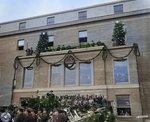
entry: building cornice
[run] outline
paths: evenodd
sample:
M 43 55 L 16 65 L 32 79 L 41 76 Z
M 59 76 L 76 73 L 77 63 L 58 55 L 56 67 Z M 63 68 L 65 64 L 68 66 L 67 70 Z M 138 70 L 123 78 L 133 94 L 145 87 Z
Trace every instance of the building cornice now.
M 47 25 L 39 27 L 25 29 L 23 30 L 12 31 L 10 32 L 0 33 L 0 37 L 10 36 L 15 35 L 28 33 L 40 31 L 46 31 L 50 29 L 62 28 L 63 27 L 72 26 L 77 25 L 90 23 L 95 22 L 107 20 L 122 18 L 127 17 L 141 15 L 146 14 L 150 14 L 150 9 L 144 9 L 142 10 L 134 11 L 130 12 L 126 12 L 119 14 L 115 14 L 103 16 L 98 17 L 88 18 L 84 20 L 79 20 L 68 22 L 55 24 L 53 25 Z
M 120 0 L 118 1 L 117 1 L 106 3 L 94 5 L 89 6 L 85 7 L 78 8 L 74 9 L 68 10 L 57 12 L 52 13 L 43 15 L 36 16 L 32 17 L 26 18 L 15 20 L 4 22 L 0 23 L 1 24 L 6 24 L 16 22 L 25 21 L 33 19 L 37 19 L 42 17 L 53 16 L 59 14 L 60 14 L 76 11 L 80 11 L 92 8 L 104 6 L 115 4 L 117 4 L 125 2 L 133 1 L 135 0 Z

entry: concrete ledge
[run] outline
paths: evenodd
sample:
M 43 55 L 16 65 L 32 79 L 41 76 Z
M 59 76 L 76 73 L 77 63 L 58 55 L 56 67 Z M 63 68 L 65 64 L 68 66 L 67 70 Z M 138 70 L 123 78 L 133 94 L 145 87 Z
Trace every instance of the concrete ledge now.
M 115 89 L 138 89 L 139 87 L 139 85 L 137 84 L 130 84 L 126 85 L 107 85 L 91 86 L 74 86 L 70 87 L 72 86 L 59 87 L 55 87 L 51 88 L 52 87 L 48 88 L 30 88 L 14 89 L 13 91 L 14 93 L 25 92 L 35 92 L 40 91 L 38 92 L 43 92 L 52 91 L 50 90 L 55 91 L 60 91 L 58 92 L 64 91 L 62 92 L 66 91 L 64 92 L 69 91 L 67 92 L 72 91 L 80 91 L 95 90 L 100 90 Z
M 82 48 L 76 49 L 71 49 L 72 52 L 77 53 L 83 53 L 91 51 L 91 52 L 94 51 L 99 51 L 104 47 L 102 46 L 97 46 L 95 47 Z M 65 55 L 64 54 L 68 53 L 69 50 L 62 50 L 58 51 L 46 52 L 42 52 L 40 55 L 41 57 L 48 56 Z M 132 48 L 132 45 L 123 45 L 125 46 L 120 46 L 110 47 L 107 49 L 111 50 L 115 50 L 128 48 Z M 18 58 L 21 59 L 28 59 L 35 58 L 35 55 L 29 56 L 24 55 L 21 57 Z

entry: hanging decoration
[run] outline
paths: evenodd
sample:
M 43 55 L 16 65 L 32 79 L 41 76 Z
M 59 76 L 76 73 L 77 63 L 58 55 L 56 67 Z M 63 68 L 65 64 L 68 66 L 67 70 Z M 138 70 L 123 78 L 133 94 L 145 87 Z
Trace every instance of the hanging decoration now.
M 104 45 L 103 50 L 102 57 L 104 61 L 107 57 L 107 47 L 105 46 Z
M 37 55 L 36 56 L 36 65 L 39 66 L 40 64 L 40 60 L 41 62 L 39 54 Z
M 74 69 L 73 66 L 74 68 L 76 64 L 75 61 L 74 57 L 70 55 L 69 55 L 65 58 L 64 62 L 64 66 L 69 69 L 72 70 L 70 69 Z
M 134 55 L 139 56 L 140 56 L 140 53 L 139 48 L 137 43 L 134 43 L 133 46 L 134 51 Z
M 29 66 L 23 66 L 20 60 L 22 60 L 21 57 L 20 59 L 18 55 L 16 58 L 15 58 L 13 66 L 15 71 L 14 74 L 14 81 L 15 79 L 16 71 L 18 67 L 18 64 L 20 64 L 20 66 L 24 68 L 30 69 L 34 68 L 32 66 L 36 59 L 36 65 L 39 66 L 40 64 L 41 59 L 44 62 L 53 66 L 57 66 L 57 67 L 61 65 L 63 61 L 65 67 L 69 69 L 69 70 L 73 70 L 76 66 L 76 64 L 75 59 L 86 63 L 91 63 L 91 61 L 98 57 L 101 53 L 102 51 L 102 56 L 103 60 L 106 60 L 108 53 L 114 58 L 119 59 L 124 59 L 124 58 L 129 56 L 132 51 L 134 51 L 134 55 L 137 57 L 138 56 L 140 56 L 140 52 L 139 49 L 138 44 L 134 43 L 131 49 L 127 55 L 121 57 L 117 57 L 113 55 L 107 47 L 108 46 L 103 45 L 105 46 L 101 49 L 100 49 L 98 54 L 92 58 L 88 59 L 83 59 L 85 60 L 78 58 L 75 54 L 75 53 L 70 50 L 64 55 L 65 56 L 58 61 L 53 63 L 52 63 L 45 61 L 42 57 L 44 56 L 40 56 L 40 54 L 38 53 Z

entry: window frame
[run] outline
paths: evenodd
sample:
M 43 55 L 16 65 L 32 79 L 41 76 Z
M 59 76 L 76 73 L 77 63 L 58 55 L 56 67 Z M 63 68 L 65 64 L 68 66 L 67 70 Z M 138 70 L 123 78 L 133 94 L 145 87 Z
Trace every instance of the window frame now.
M 47 25 L 51 25 L 55 24 L 55 16 L 51 16 L 53 17 L 48 17 L 47 20 Z M 53 21 L 50 21 L 49 23 L 49 19 L 53 19 Z
M 18 40 L 17 45 L 17 50 L 20 51 L 25 50 L 24 49 L 25 44 L 25 40 L 23 39 L 19 39 L 21 40 Z M 24 41 L 24 45 L 23 46 L 19 46 L 19 41 L 23 41 Z M 21 49 L 23 50 L 19 49 L 19 47 L 23 47 L 23 49 Z
M 19 30 L 27 29 L 26 28 L 26 22 L 23 22 L 19 23 Z M 23 25 L 25 26 L 22 26 Z
M 94 85 L 93 82 L 94 82 L 93 77 L 94 73 L 93 75 L 94 71 L 93 73 L 94 69 L 93 71 L 93 59 L 90 64 L 91 64 L 91 83 L 89 84 L 81 84 L 80 81 L 81 83 L 80 78 L 80 65 L 81 63 L 85 63 L 86 64 L 85 62 L 79 62 L 79 71 L 78 69 L 79 73 L 78 71 L 79 77 L 78 75 L 79 79 L 79 85 L 81 86 Z
M 49 87 L 57 87 L 61 86 L 60 87 L 64 86 L 64 83 L 63 78 L 61 78 L 60 85 L 56 85 L 52 85 L 52 67 L 56 67 L 57 66 L 50 65 L 50 71 L 49 76 L 50 74 L 50 80 Z M 60 76 L 65 77 L 63 76 L 64 74 L 64 68 L 63 64 L 60 64 L 61 68 L 62 73 L 61 71 L 60 75 L 61 74 Z M 59 66 L 58 65 L 58 67 L 59 67 Z
M 87 19 L 87 11 L 85 10 L 86 11 L 82 11 L 78 12 L 78 20 L 82 20 Z M 86 16 L 83 16 L 82 14 L 85 13 L 84 15 Z M 82 16 L 81 17 L 81 15 L 82 15 Z
M 113 65 L 113 83 L 116 84 L 130 84 L 130 75 L 129 62 L 128 58 L 125 58 L 121 60 L 113 59 L 112 63 Z M 127 61 L 127 66 L 128 78 L 128 82 L 115 82 L 115 74 L 114 67 L 115 69 L 114 65 L 114 61 L 122 61 L 122 60 L 126 61 L 125 60 Z
M 75 80 L 75 84 L 72 85 L 72 84 L 67 85 L 66 83 L 65 85 L 66 81 L 65 83 L 66 79 L 66 69 L 68 70 L 70 69 L 68 69 L 63 65 L 64 67 L 64 86 L 77 86 L 78 82 L 77 84 L 79 76 L 78 75 L 78 67 L 76 65 L 76 72 L 77 78 Z M 69 62 L 68 64 L 70 64 Z M 73 68 L 73 70 L 74 70 L 74 69 Z
M 86 38 L 86 42 L 88 42 L 88 37 L 87 39 L 88 34 L 87 30 L 81 30 L 83 31 L 78 31 L 78 37 L 79 43 L 85 43 L 79 40 L 82 38 Z M 80 37 L 80 33 L 79 35 L 80 32 L 86 32 L 86 37 Z
M 130 113 L 131 115 L 129 115 L 129 117 L 132 116 L 131 108 L 131 99 L 130 94 L 117 94 L 116 97 L 117 109 L 116 107 L 117 111 L 117 116 L 126 116 L 124 115 L 118 115 L 118 109 L 130 109 Z M 119 96 L 123 97 L 124 96 L 128 96 L 129 98 L 130 105 L 126 107 L 121 106 L 123 107 L 118 107 L 118 102 L 117 97 Z
M 64 64 L 60 64 L 62 65 L 62 71 L 61 75 L 62 73 L 61 81 L 61 85 L 57 86 L 59 85 L 53 85 L 52 87 L 51 83 L 52 79 L 51 81 L 52 77 L 52 65 L 50 65 L 50 69 L 49 67 L 50 71 L 49 76 L 48 76 L 50 80 L 49 79 L 49 83 L 48 83 L 50 88 L 53 87 L 63 87 L 76 86 L 93 86 L 94 84 L 94 64 L 92 59 L 91 64 L 91 84 L 82 84 L 80 85 L 80 63 L 84 63 L 86 62 L 81 62 L 77 61 L 76 64 L 76 69 L 77 67 L 76 71 L 77 75 L 76 73 L 77 78 L 75 84 L 73 85 L 65 85 L 65 68 Z
M 48 40 L 48 47 L 50 47 L 54 46 L 54 39 L 54 35 L 50 35 L 48 37 L 49 40 L 49 37 L 52 37 L 53 36 L 53 41 L 49 42 L 51 41 Z M 52 44 L 53 42 L 53 45 L 51 46 L 49 46 L 51 42 Z
M 121 5 L 114 5 L 114 14 L 119 14 L 123 13 L 123 4 L 119 4 Z M 115 10 L 115 6 L 117 8 L 118 7 L 122 7 L 122 9 L 120 10 Z
M 23 77 L 23 81 L 22 88 L 33 88 L 34 80 L 34 69 L 32 69 L 33 71 L 32 83 L 31 87 L 24 87 L 25 80 L 26 70 L 26 69 L 29 70 L 26 68 L 24 68 Z

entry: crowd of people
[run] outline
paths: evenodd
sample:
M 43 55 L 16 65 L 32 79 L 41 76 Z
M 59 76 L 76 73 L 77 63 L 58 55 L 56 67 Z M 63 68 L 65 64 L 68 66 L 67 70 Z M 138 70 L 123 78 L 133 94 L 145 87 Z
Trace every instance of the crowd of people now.
M 46 110 L 44 108 L 42 111 L 40 110 L 37 111 L 33 109 L 28 107 L 23 107 L 21 106 L 16 108 L 19 110 L 17 110 L 17 114 L 18 115 L 14 116 L 10 113 L 12 112 L 7 110 L 5 112 L 3 111 L 4 112 L 0 114 L 0 122 L 48 122 L 49 117 Z
M 62 96 L 61 101 L 61 106 L 63 107 L 74 106 L 78 105 L 81 106 L 95 103 L 101 105 L 103 105 L 107 103 L 107 101 L 105 97 L 100 94 L 98 97 L 98 95 L 94 95 L 88 96 L 90 95 L 83 96 L 85 95 L 80 96 L 80 93 L 79 95 L 71 96 Z
M 56 108 L 54 108 L 54 110 L 49 113 L 43 108 L 43 110 L 39 109 L 40 110 L 36 110 L 28 107 L 22 107 L 24 106 L 18 107 L 17 114 L 17 115 L 13 117 L 11 114 L 11 112 L 6 111 L 2 113 L 1 112 L 0 118 L 0 122 L 2 122 L 7 119 L 8 121 L 6 122 L 13 122 L 11 121 L 18 122 L 69 122 L 69 117 L 68 112 L 63 108 L 73 107 L 78 106 L 78 108 L 83 108 L 81 107 L 88 106 L 94 104 L 98 104 L 100 106 L 104 106 L 107 102 L 106 98 L 100 94 L 99 96 L 95 95 L 90 95 L 92 96 L 87 95 L 85 96 L 75 95 L 71 96 L 65 95 L 67 96 L 61 96 L 60 99 L 60 109 Z M 11 119 L 10 117 L 11 115 Z

